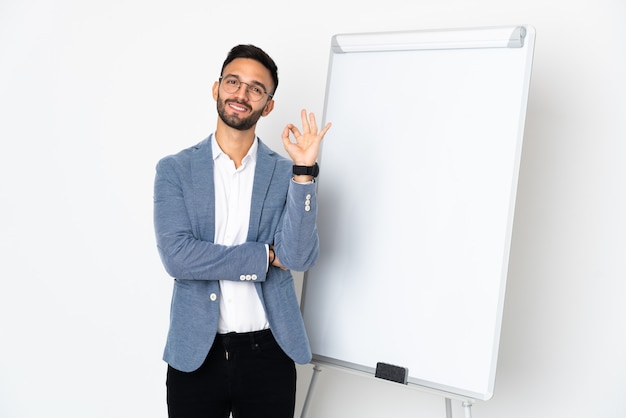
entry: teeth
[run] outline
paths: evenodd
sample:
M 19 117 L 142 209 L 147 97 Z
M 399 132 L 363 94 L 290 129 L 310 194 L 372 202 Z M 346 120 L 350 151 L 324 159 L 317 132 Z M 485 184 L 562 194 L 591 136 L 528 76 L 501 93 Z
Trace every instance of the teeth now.
M 245 107 L 241 106 L 239 106 L 231 104 L 231 108 L 232 106 L 233 108 L 241 111 L 245 111 L 246 109 Z

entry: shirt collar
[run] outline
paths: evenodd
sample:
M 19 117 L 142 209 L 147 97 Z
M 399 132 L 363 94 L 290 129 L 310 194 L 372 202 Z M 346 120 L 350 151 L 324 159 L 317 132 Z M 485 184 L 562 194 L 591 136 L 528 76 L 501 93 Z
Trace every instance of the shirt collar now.
M 213 159 L 215 161 L 222 156 L 230 159 L 222 150 L 218 144 L 215 138 L 215 134 L 211 134 L 211 143 Z M 248 161 L 256 161 L 257 152 L 258 148 L 258 137 L 255 136 L 255 140 L 253 141 L 252 145 L 243 160 L 243 163 L 246 163 Z

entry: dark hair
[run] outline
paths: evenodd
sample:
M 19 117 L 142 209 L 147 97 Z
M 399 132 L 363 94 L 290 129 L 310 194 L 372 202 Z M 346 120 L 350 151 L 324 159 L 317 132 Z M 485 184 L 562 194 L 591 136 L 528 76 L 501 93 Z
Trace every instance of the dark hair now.
M 232 48 L 228 54 L 222 66 L 221 73 L 220 75 L 223 75 L 224 69 L 229 63 L 238 58 L 247 58 L 256 60 L 269 70 L 274 83 L 274 90 L 271 94 L 275 94 L 278 84 L 278 71 L 277 66 L 272 58 L 265 52 L 261 49 L 253 45 L 249 44 L 247 45 L 238 45 Z

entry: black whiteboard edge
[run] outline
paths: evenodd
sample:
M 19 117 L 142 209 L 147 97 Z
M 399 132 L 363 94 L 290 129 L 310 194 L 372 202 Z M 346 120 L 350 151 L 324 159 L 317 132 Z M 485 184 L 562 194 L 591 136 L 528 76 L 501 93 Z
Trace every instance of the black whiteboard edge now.
M 493 385 L 490 385 L 489 390 L 485 393 L 474 392 L 437 383 L 409 377 L 406 385 L 401 386 L 437 395 L 452 399 L 474 403 L 476 400 L 487 401 L 493 397 Z M 314 354 L 311 363 L 316 365 L 328 367 L 361 376 L 374 378 L 375 374 L 375 368 L 369 367 L 324 356 Z M 397 382 L 388 381 L 380 379 L 375 380 L 398 386 Z
M 492 48 L 523 48 L 528 31 L 535 31 L 531 25 L 513 25 L 511 26 L 502 26 L 456 29 L 416 30 L 406 31 L 350 33 L 334 35 L 331 40 L 331 49 L 332 53 L 371 52 L 413 50 L 453 49 Z

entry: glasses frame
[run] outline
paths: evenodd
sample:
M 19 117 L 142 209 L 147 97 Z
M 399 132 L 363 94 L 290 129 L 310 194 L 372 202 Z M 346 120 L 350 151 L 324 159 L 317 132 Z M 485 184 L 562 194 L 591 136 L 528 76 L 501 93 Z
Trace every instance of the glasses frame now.
M 231 93 L 224 89 L 226 93 L 230 94 L 234 94 L 238 92 L 242 84 L 246 84 L 246 93 L 249 97 L 251 101 L 256 102 L 260 101 L 264 97 L 262 96 L 257 100 L 253 100 L 250 91 L 250 87 L 254 87 L 262 90 L 263 94 L 268 96 L 271 99 L 273 99 L 273 95 L 260 86 L 255 84 L 252 84 L 241 81 L 238 77 L 231 75 L 227 75 L 226 78 L 232 78 L 238 81 L 239 85 L 235 91 Z M 220 83 L 224 80 L 225 76 L 220 76 L 218 80 L 220 85 L 223 85 Z

